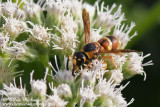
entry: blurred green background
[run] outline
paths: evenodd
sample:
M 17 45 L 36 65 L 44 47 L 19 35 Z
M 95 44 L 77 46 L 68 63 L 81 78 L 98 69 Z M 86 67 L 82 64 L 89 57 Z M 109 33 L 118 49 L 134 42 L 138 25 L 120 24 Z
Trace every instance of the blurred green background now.
M 127 47 L 128 48 L 136 50 L 143 51 L 145 55 L 151 52 L 151 56 L 145 59 L 144 63 L 150 60 L 153 60 L 154 65 L 150 66 L 144 67 L 145 72 L 146 70 L 147 77 L 146 81 L 143 81 L 143 76 L 138 75 L 130 79 L 129 78 L 130 83 L 122 92 L 127 101 L 129 102 L 131 98 L 135 98 L 135 101 L 128 107 L 160 107 L 160 0 L 103 0 L 105 3 L 105 5 L 111 5 L 114 3 L 119 4 L 123 4 L 122 9 L 125 14 L 127 20 L 126 23 L 130 24 L 131 21 L 133 21 L 137 24 L 135 29 L 138 33 L 138 35 L 132 39 L 129 43 Z M 94 1 L 87 0 L 88 3 L 94 4 Z M 128 80 L 121 83 L 125 84 Z
M 107 5 L 111 5 L 110 6 L 114 3 L 118 4 L 122 4 L 122 10 L 125 14 L 126 19 L 125 23 L 130 24 L 131 20 L 135 22 L 137 26 L 135 28 L 132 33 L 136 30 L 138 33 L 138 35 L 132 39 L 129 43 L 127 47 L 128 48 L 135 50 L 143 51 L 145 55 L 151 52 L 151 56 L 145 59 L 144 63 L 150 60 L 153 60 L 154 65 L 152 66 L 144 67 L 145 72 L 146 70 L 147 77 L 146 81 L 143 81 L 143 76 L 138 75 L 130 79 L 129 78 L 130 83 L 122 92 L 124 97 L 126 98 L 127 102 L 129 102 L 131 98 L 135 98 L 135 102 L 128 107 L 160 107 L 160 63 L 160 12 L 160 0 L 101 0 L 101 2 L 104 1 L 106 6 Z M 42 79 L 44 74 L 41 74 L 38 72 L 46 70 L 41 68 L 42 64 L 37 62 L 32 63 L 28 65 L 29 64 L 22 64 L 25 62 L 19 62 L 19 66 L 22 68 L 27 68 L 25 67 L 30 66 L 32 67 L 26 69 L 26 71 L 22 77 L 24 82 L 25 82 L 26 86 L 30 86 L 27 78 L 25 77 L 34 69 L 35 69 L 34 78 L 35 79 L 40 76 Z M 83 0 L 91 4 L 94 4 L 95 0 Z M 127 83 L 128 80 L 121 83 L 123 84 Z M 28 90 L 31 87 L 27 87 Z M 17 70 L 21 70 L 23 69 L 19 69 Z

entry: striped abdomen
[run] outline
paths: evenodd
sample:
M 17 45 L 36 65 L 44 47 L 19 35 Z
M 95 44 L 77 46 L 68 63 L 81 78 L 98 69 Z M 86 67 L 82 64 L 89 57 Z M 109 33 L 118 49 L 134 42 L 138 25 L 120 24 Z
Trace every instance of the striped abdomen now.
M 105 37 L 104 37 L 99 40 L 98 39 L 98 43 L 102 46 L 101 47 L 100 51 L 109 50 L 110 51 L 111 50 L 115 50 L 119 48 L 120 46 L 120 42 L 117 37 L 113 36 L 107 36 Z

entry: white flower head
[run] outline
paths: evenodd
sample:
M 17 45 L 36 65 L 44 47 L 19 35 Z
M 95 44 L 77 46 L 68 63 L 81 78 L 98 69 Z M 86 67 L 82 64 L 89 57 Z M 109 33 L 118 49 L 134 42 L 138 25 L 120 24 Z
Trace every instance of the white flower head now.
M 141 54 L 135 53 L 137 52 L 133 52 L 128 54 L 128 58 L 125 65 L 124 66 L 124 67 L 127 71 L 133 75 L 137 74 L 144 75 L 144 81 L 146 78 L 146 74 L 143 69 L 143 66 L 153 65 L 152 61 L 148 61 L 148 62 L 143 64 L 142 62 L 144 59 L 145 58 L 151 55 L 149 54 L 148 54 L 144 56 L 143 57 L 143 53 Z
M 89 63 L 86 67 L 86 68 L 80 70 L 81 78 L 82 80 L 86 80 L 89 81 L 92 86 L 94 86 L 94 85 L 96 81 L 96 79 L 104 78 L 103 77 L 106 72 L 107 72 L 106 67 L 107 67 L 107 63 L 106 63 L 102 60 L 94 59 L 96 60 L 91 60 L 93 61 Z
M 55 34 L 53 35 L 53 39 L 57 42 L 52 42 L 53 44 L 53 49 L 59 49 L 64 50 L 62 51 L 72 54 L 70 53 L 74 53 L 76 48 L 77 48 L 77 44 L 79 41 L 78 42 L 78 37 L 76 33 L 75 33 L 73 29 L 72 30 L 69 26 L 65 26 L 65 29 L 61 28 L 63 29 L 59 29 L 57 26 L 56 28 L 61 34 L 62 35 L 58 36 Z
M 101 8 L 101 9 L 99 8 L 98 3 L 97 1 L 97 16 L 95 20 L 95 22 L 98 26 L 100 25 L 101 27 L 106 29 L 109 30 L 116 25 L 120 25 L 118 24 L 122 23 L 120 22 L 124 20 L 124 15 L 121 11 L 121 7 L 122 7 L 121 5 L 119 6 L 116 12 L 115 11 L 113 15 L 113 9 L 117 8 L 116 7 L 116 4 L 113 4 L 111 8 L 109 10 L 109 6 L 105 7 L 104 6 L 104 2 L 102 3 Z
M 15 80 L 14 78 L 14 83 L 12 83 L 14 84 L 10 83 L 10 86 L 8 86 L 5 84 L 3 84 L 3 90 L 0 90 L 0 95 L 4 95 L 8 97 L 9 98 L 24 98 L 26 94 L 26 92 L 25 88 L 22 87 L 22 80 L 20 76 L 20 87 L 17 87 L 15 81 Z
M 50 96 L 49 95 L 45 102 L 45 107 L 65 107 L 68 103 L 69 102 L 65 101 L 58 96 L 57 92 L 58 90 L 54 88 L 53 89 L 53 85 L 49 87 L 51 88 L 52 92 L 53 90 L 54 95 Z
M 2 29 L 8 33 L 11 37 L 11 38 L 15 38 L 16 37 L 26 29 L 27 29 L 27 26 L 25 22 L 23 21 L 21 21 L 17 19 L 12 17 L 8 18 L 4 16 L 3 17 L 5 20 L 6 21 L 4 25 L 3 23 Z
M 8 43 L 9 39 L 10 38 L 8 34 L 0 33 L 0 48 L 2 52 L 5 50 Z
M 120 40 L 121 44 L 121 48 L 125 48 L 125 47 L 130 40 L 135 36 L 137 35 L 137 32 L 136 32 L 132 35 L 130 36 L 129 34 L 134 27 L 135 27 L 135 23 L 133 22 L 132 21 L 130 27 L 128 26 L 125 27 L 125 24 L 121 25 L 123 26 L 117 25 L 115 28 L 113 34 L 115 36 Z
M 27 17 L 26 16 L 25 11 L 18 8 L 15 13 L 16 18 L 23 20 Z
M 47 14 L 51 16 L 53 15 L 57 17 L 57 15 L 59 19 L 61 15 L 62 16 L 67 10 L 66 6 L 67 4 L 67 0 L 46 0 L 45 6 L 47 11 Z
M 111 77 L 114 81 L 115 83 L 120 84 L 123 80 L 123 75 L 122 70 L 118 69 L 114 69 L 116 70 L 110 70 L 111 76 Z
M 71 14 L 72 13 L 74 17 L 79 17 L 77 18 L 82 19 L 82 0 L 68 0 L 67 4 L 67 8 L 71 10 Z
M 38 0 L 37 4 L 32 1 L 34 0 L 28 0 L 30 1 L 26 0 L 22 0 L 24 1 L 24 5 L 23 8 L 26 14 L 26 16 L 32 17 L 31 18 L 36 16 L 40 17 L 40 13 L 42 10 L 41 5 L 43 2 L 43 0 Z
M 132 103 L 130 102 L 134 102 L 133 101 L 132 99 L 127 105 L 127 103 L 123 97 L 122 98 L 122 94 L 121 92 L 128 84 L 128 83 L 124 86 L 120 86 L 118 89 L 117 86 L 119 84 L 114 83 L 114 79 L 113 81 L 111 77 L 108 81 L 107 83 L 106 80 L 107 79 L 100 79 L 97 85 L 96 86 L 96 92 L 100 94 L 101 94 L 102 97 L 106 99 L 104 101 L 103 103 L 108 105 L 104 105 L 106 106 L 111 106 L 124 107 L 128 107 L 126 106 Z
M 101 95 L 97 95 L 94 93 L 94 88 L 91 86 L 84 87 L 84 80 L 82 80 L 82 85 L 80 89 L 80 94 L 81 98 L 80 102 L 80 106 L 83 107 L 83 104 L 86 102 L 92 103 L 96 100 L 94 99 L 97 99 L 98 96 L 99 96 Z
M 22 11 L 24 10 L 22 10 L 18 7 L 22 4 L 22 0 L 19 4 L 18 1 L 18 0 L 15 1 L 17 2 L 13 3 L 12 0 L 6 0 L 8 1 L 4 2 L 1 4 L 2 14 L 6 16 L 16 16 L 16 18 L 18 18 L 22 15 L 23 17 L 24 13 Z M 21 11 L 20 15 L 19 12 L 19 11 Z
M 74 20 L 72 15 L 71 15 L 69 11 L 68 11 L 67 15 L 63 15 L 61 19 L 61 27 L 62 29 L 66 29 L 67 32 L 67 29 L 65 28 L 69 27 L 69 28 L 74 30 L 74 32 L 77 32 L 78 30 L 78 20 L 76 19 Z
M 52 78 L 58 82 L 59 83 L 73 83 L 75 79 L 75 77 L 73 76 L 71 71 L 67 70 L 60 70 L 58 66 L 57 59 L 56 55 L 55 57 L 55 61 L 57 70 L 53 67 L 51 63 L 48 64 L 52 67 L 52 68 L 55 73 L 55 75 L 53 75 L 52 71 L 51 74 Z
M 9 44 L 12 44 L 12 46 L 8 47 L 7 46 L 5 52 L 9 54 L 15 58 L 17 58 L 17 59 L 22 56 L 26 53 L 27 46 L 25 45 L 26 43 L 26 41 L 19 42 L 13 41 Z
M 90 42 L 96 42 L 104 36 L 100 34 L 102 31 L 101 27 L 98 29 L 91 29 Z
M 29 40 L 32 41 L 42 43 L 47 45 L 51 45 L 48 43 L 50 42 L 51 34 L 47 31 L 49 30 L 51 30 L 40 25 L 35 24 L 37 25 L 35 25 L 31 22 L 28 21 L 28 23 L 32 25 L 32 27 L 34 28 L 25 30 L 31 33 L 31 36 Z
M 91 64 L 89 65 L 89 69 L 92 71 L 104 71 L 105 72 L 107 66 L 107 62 L 106 64 L 103 60 L 94 59 L 96 60 L 92 60 Z
M 127 55 L 128 54 L 122 54 L 118 55 L 112 54 L 113 63 L 116 68 L 116 69 L 120 69 L 121 70 L 123 65 L 126 61 L 127 57 L 126 59 Z
M 57 94 L 61 97 L 71 97 L 72 95 L 72 93 L 69 85 L 67 84 L 60 84 L 59 86 L 58 84 L 57 90 Z
M 33 75 L 34 71 L 33 70 L 30 74 L 30 82 L 32 90 L 32 92 L 36 95 L 45 96 L 46 95 L 47 87 L 46 82 L 46 78 L 48 73 L 48 69 L 47 67 L 46 72 L 44 78 L 44 79 L 39 80 L 35 80 L 33 79 Z
M 96 72 L 88 70 L 89 69 L 82 69 L 84 70 L 80 70 L 81 75 L 81 79 L 84 80 L 90 81 L 91 85 L 94 85 L 95 84 L 96 76 Z

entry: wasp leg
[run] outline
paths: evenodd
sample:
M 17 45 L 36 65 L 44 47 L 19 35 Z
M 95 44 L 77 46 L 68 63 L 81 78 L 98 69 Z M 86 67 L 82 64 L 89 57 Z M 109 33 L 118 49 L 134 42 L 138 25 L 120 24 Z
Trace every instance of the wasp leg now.
M 87 67 L 86 65 L 84 69 L 90 68 L 88 67 L 92 64 L 91 63 L 90 61 L 87 65 Z
M 113 61 L 113 57 L 111 56 L 102 56 L 103 59 L 108 59 L 112 61 L 110 62 L 115 62 Z

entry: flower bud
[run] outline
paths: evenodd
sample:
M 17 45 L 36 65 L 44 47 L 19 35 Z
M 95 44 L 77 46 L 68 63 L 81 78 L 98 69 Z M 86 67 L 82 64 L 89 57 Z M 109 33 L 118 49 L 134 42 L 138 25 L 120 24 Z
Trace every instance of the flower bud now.
M 72 96 L 72 93 L 69 85 L 65 84 L 60 84 L 62 85 L 58 85 L 57 89 L 57 93 L 60 97 L 64 98 L 62 97 L 67 98 L 68 98 Z
M 153 65 L 152 61 L 150 61 L 146 63 L 142 64 L 142 62 L 144 59 L 145 58 L 151 55 L 149 54 L 148 54 L 144 56 L 143 57 L 143 53 L 141 54 L 135 53 L 137 52 L 131 52 L 133 53 L 129 53 L 128 56 L 127 60 L 123 66 L 123 69 L 124 79 L 132 78 L 131 77 L 137 74 L 144 75 L 144 81 L 146 78 L 146 74 L 143 69 L 143 66 Z

